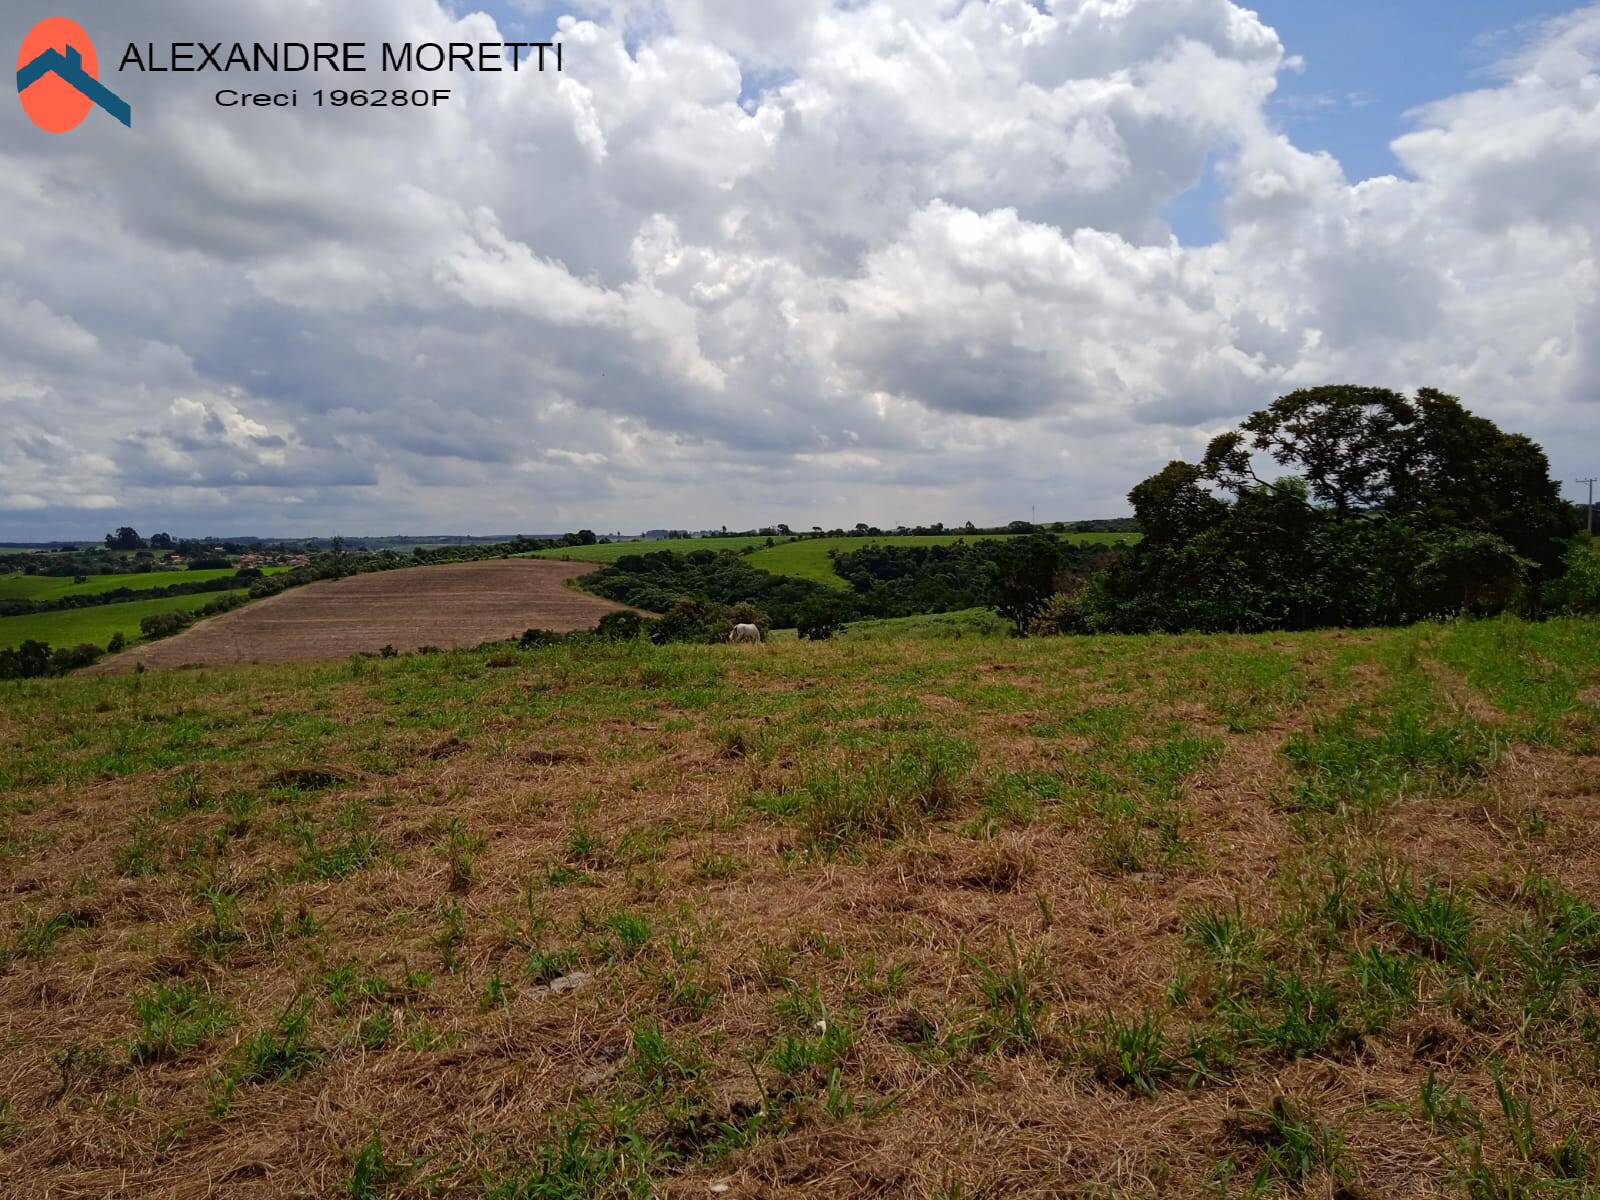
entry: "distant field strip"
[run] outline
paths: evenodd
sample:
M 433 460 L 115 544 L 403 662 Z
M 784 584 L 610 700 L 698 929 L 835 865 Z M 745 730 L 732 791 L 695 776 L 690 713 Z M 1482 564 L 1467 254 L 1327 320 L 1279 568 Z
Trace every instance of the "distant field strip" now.
M 0 619 L 0 648 L 14 647 L 28 640 L 42 641 L 57 647 L 91 643 L 104 647 L 114 634 L 121 632 L 130 642 L 140 637 L 140 622 L 144 617 L 165 612 L 197 609 L 225 595 L 244 595 L 243 588 L 232 591 L 217 591 L 117 604 L 103 605 Z
M 764 546 L 768 539 L 764 536 L 631 541 L 553 549 L 535 552 L 530 557 L 587 563 L 610 564 L 627 555 L 652 553 L 665 550 L 677 553 L 688 553 L 699 550 L 724 551 L 736 551 L 753 546 Z
M 81 584 L 75 583 L 72 577 L 30 576 L 19 574 L 0 574 L 0 599 L 39 600 L 55 600 L 70 596 L 100 594 L 120 589 L 145 590 L 182 584 L 204 582 L 231 577 L 237 573 L 234 569 L 183 570 L 128 574 L 91 575 Z M 288 569 L 280 567 L 264 568 L 264 574 L 276 574 Z
M 965 534 L 824 538 L 798 540 L 758 551 L 749 558 L 751 565 L 772 573 L 809 579 L 833 587 L 844 588 L 847 584 L 834 572 L 829 552 L 858 550 L 873 544 L 891 546 L 924 546 L 947 545 L 960 541 L 1006 540 L 1014 535 L 969 533 Z M 1082 545 L 1138 541 L 1138 534 L 1063 534 L 1070 543 Z

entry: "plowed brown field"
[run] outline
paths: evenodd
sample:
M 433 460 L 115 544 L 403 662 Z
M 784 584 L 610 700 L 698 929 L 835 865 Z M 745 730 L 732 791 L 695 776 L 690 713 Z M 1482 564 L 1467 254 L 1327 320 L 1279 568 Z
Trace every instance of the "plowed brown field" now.
M 604 614 L 625 607 L 565 586 L 572 579 L 595 569 L 592 564 L 515 559 L 371 573 L 297 588 L 200 623 L 171 639 L 139 645 L 92 668 L 101 673 L 126 672 L 141 662 L 148 668 L 337 659 L 353 653 L 377 651 L 388 644 L 404 652 L 422 647 L 459 648 L 517 635 L 529 628 L 569 631 L 592 628 Z

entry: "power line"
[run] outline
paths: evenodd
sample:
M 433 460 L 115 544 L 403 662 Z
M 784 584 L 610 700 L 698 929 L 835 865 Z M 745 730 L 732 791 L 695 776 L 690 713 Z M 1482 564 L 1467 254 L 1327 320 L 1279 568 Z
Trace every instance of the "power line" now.
M 1588 503 L 1587 508 L 1588 532 L 1592 535 L 1594 531 L 1594 486 L 1596 482 L 1600 482 L 1597 478 L 1592 477 L 1585 479 L 1576 479 L 1576 483 L 1588 485 Z

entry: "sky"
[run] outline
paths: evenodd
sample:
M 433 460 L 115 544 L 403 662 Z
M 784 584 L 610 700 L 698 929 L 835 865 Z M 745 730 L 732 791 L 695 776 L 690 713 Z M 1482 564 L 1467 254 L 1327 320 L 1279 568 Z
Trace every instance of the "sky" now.
M 562 74 L 280 78 L 119 74 L 103 61 L 100 78 L 133 105 L 131 130 L 97 111 L 71 134 L 45 135 L 9 100 L 0 109 L 0 542 L 96 537 L 118 524 L 179 534 L 492 533 L 692 527 L 1067 519 L 1126 514 L 1128 488 L 1288 390 L 1327 382 L 1441 388 L 1544 445 L 1563 481 L 1600 466 L 1600 4 L 1263 0 L 1253 9 L 1224 0 L 507 0 L 485 5 L 429 0 L 13 1 L 0 16 L 0 42 L 17 47 L 37 19 L 71 15 L 111 61 L 128 41 L 562 41 Z M 449 86 L 451 101 L 429 110 L 317 109 L 315 87 Z M 300 91 L 297 109 L 225 110 L 213 100 L 218 87 Z

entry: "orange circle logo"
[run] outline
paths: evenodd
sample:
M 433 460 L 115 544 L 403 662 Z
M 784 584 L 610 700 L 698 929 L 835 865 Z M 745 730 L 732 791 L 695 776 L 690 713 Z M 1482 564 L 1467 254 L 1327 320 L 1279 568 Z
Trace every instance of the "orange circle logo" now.
M 41 20 L 24 39 L 17 61 L 19 97 L 26 114 L 41 129 L 50 133 L 66 133 L 81 124 L 96 104 L 95 85 L 98 80 L 98 59 L 91 39 L 78 24 L 65 18 L 54 17 Z

